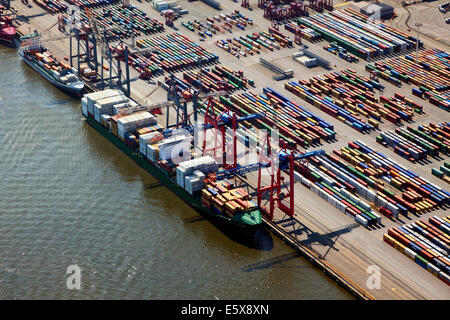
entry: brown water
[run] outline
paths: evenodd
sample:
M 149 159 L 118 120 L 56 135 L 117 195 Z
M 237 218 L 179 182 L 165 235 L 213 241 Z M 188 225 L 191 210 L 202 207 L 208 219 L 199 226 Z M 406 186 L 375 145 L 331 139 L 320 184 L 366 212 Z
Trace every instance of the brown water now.
M 265 251 L 251 249 L 229 239 L 207 221 L 194 219 L 200 215 L 164 187 L 149 188 L 157 181 L 82 120 L 79 101 L 67 97 L 19 59 L 16 50 L 0 47 L 0 299 L 216 299 L 352 299 L 350 295 L 312 266 L 308 261 L 293 255 L 293 250 L 275 237 L 273 250 Z M 81 268 L 81 290 L 69 290 L 66 285 L 66 268 L 74 263 Z

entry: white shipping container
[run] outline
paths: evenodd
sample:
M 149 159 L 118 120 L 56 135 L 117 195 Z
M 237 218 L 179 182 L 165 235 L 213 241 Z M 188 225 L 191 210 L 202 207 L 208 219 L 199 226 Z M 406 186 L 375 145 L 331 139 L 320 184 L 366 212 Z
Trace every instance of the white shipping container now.
M 368 222 L 365 218 L 358 214 L 357 216 L 356 214 L 355 220 L 359 223 L 366 227 L 367 227 L 368 223 Z
M 143 111 L 119 118 L 117 122 L 118 124 L 118 133 L 119 137 L 124 138 L 125 134 L 131 132 L 135 131 L 136 129 L 140 127 L 154 125 L 156 124 L 156 120 L 155 116 L 150 113 L 146 111 Z
M 404 248 L 404 253 L 410 257 L 414 259 L 416 255 L 416 253 L 414 251 L 407 247 Z

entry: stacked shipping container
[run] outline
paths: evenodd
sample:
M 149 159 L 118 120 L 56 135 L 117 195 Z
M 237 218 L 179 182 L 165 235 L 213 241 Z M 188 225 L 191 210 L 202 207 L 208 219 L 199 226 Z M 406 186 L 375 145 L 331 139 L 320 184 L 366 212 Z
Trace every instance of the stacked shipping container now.
M 238 58 L 242 56 L 245 57 L 249 55 L 259 54 L 263 51 L 272 51 L 281 47 L 287 47 L 292 46 L 292 40 L 281 32 L 273 28 L 269 28 L 268 32 L 256 32 L 252 34 L 247 34 L 246 36 L 242 36 L 216 41 L 216 45 L 220 48 Z
M 64 2 L 57 0 L 33 0 L 34 4 L 35 3 L 40 7 L 52 14 L 54 14 L 67 11 L 67 6 Z
M 118 2 L 121 0 L 67 0 L 67 1 L 69 4 L 77 6 L 81 8 L 88 7 L 95 7 L 113 4 Z
M 225 214 L 232 216 L 240 212 L 257 210 L 258 208 L 257 204 L 253 201 L 247 191 L 243 188 L 234 188 L 232 182 L 228 180 L 224 180 L 220 181 L 210 181 L 201 192 L 201 196 L 202 204 L 208 208 L 209 208 L 218 214 Z
M 106 31 L 107 38 L 111 41 L 115 41 L 121 39 L 145 35 L 149 35 L 154 33 L 163 31 L 164 27 L 163 23 L 154 18 L 149 17 L 145 12 L 132 5 L 124 7 L 122 4 L 113 4 L 94 10 L 93 15 L 97 21 L 98 26 L 102 29 L 116 27 L 115 29 Z M 88 27 L 89 21 L 83 8 L 81 11 L 81 23 Z M 68 16 L 66 14 L 63 21 L 67 24 L 68 20 Z
M 382 214 L 390 218 L 397 218 L 399 214 L 406 215 L 410 213 L 419 214 L 450 203 L 450 193 L 430 183 L 385 157 L 380 153 L 376 153 L 359 141 L 350 142 L 348 146 L 335 151 L 331 154 L 311 158 L 308 165 L 296 163 L 296 169 L 303 175 L 302 184 L 316 193 L 320 193 L 317 188 L 321 189 L 326 188 L 325 192 L 335 198 L 331 203 L 340 210 L 347 213 L 349 205 L 353 205 L 355 212 L 362 215 L 368 223 L 361 223 L 367 225 L 373 224 L 374 220 L 368 219 L 364 215 L 380 217 L 370 209 L 375 208 Z
M 251 125 L 255 126 L 256 128 L 268 130 L 269 133 L 276 128 L 282 141 L 294 148 L 302 147 L 306 148 L 321 142 L 321 140 L 328 141 L 335 139 L 334 127 L 322 119 L 271 88 L 263 88 L 264 94 L 257 94 L 250 92 L 241 93 L 232 95 L 230 98 L 220 97 L 220 101 L 215 100 L 215 106 L 221 110 L 228 108 L 240 115 L 245 116 L 257 113 L 265 113 L 264 119 L 256 119 L 251 121 Z
M 342 71 L 313 77 L 308 80 L 300 80 L 297 82 L 289 82 L 284 85 L 286 89 L 325 112 L 361 132 L 367 131 L 378 127 L 381 118 L 396 124 L 400 123 L 402 119 L 410 121 L 413 117 L 414 111 L 421 111 L 423 107 L 409 100 L 398 94 L 394 97 L 388 98 L 381 96 L 379 100 L 374 94 L 374 89 L 382 90 L 384 88 L 377 82 L 360 75 L 351 69 L 347 69 Z M 367 124 L 360 116 L 368 117 Z
M 450 125 L 447 123 L 442 123 L 438 125 L 432 123 L 428 125 L 422 125 L 415 129 L 410 126 L 406 128 L 398 128 L 394 131 L 386 132 L 382 132 L 377 138 L 377 142 L 388 145 L 394 148 L 394 151 L 403 157 L 413 162 L 422 160 L 426 160 L 428 155 L 436 158 L 441 153 L 448 154 L 450 150 Z M 429 130 L 430 135 L 423 131 L 429 128 L 434 131 Z
M 414 38 L 388 26 L 382 23 L 375 24 L 369 21 L 367 17 L 356 12 L 350 9 L 343 10 L 301 18 L 297 21 L 302 24 L 314 30 L 327 40 L 336 42 L 357 56 L 364 59 L 368 59 L 413 48 L 416 42 Z
M 238 89 L 247 88 L 254 85 L 254 81 L 245 77 L 242 71 L 235 71 L 225 66 L 215 66 L 213 69 L 203 68 L 198 72 L 194 71 L 188 71 L 183 73 L 183 80 L 176 77 L 175 78 L 179 95 L 190 100 L 189 94 L 192 94 L 190 89 L 194 87 L 204 92 L 211 92 L 224 91 L 231 92 Z M 170 85 L 170 77 L 166 77 L 165 83 Z M 183 96 L 187 94 L 189 96 Z
M 296 163 L 296 169 L 302 174 L 301 183 L 306 187 L 354 220 L 366 227 L 376 225 L 381 223 L 381 216 L 372 210 L 371 205 L 361 198 L 372 199 L 375 195 L 363 185 L 363 182 L 350 173 L 346 173 L 343 169 L 331 162 L 327 156 L 318 156 L 313 158 L 309 158 L 310 161 L 307 166 L 301 163 Z
M 193 32 L 197 31 L 204 31 L 206 35 L 212 36 L 212 34 L 216 34 L 217 31 L 223 33 L 227 31 L 231 33 L 234 26 L 244 31 L 246 27 L 253 25 L 253 20 L 247 17 L 242 14 L 236 9 L 233 13 L 223 14 L 218 15 L 213 17 L 206 18 L 206 22 L 198 21 L 198 20 L 183 22 L 181 23 L 184 27 Z
M 297 29 L 300 28 L 301 30 L 301 35 L 302 39 L 305 39 L 311 42 L 321 41 L 321 35 L 312 29 L 301 24 L 297 21 L 298 22 L 287 22 L 285 25 L 285 29 L 295 34 L 297 33 Z
M 440 166 L 440 169 L 432 168 L 432 174 L 438 177 L 444 181 L 450 184 L 450 163 L 446 162 L 445 162 L 443 166 Z
M 419 52 L 418 63 L 416 64 L 414 55 L 407 55 L 404 57 L 397 57 L 377 62 L 373 65 L 369 63 L 366 67 L 367 70 L 374 71 L 384 78 L 388 80 L 390 79 L 398 84 L 401 81 L 414 84 L 419 88 L 412 88 L 412 93 L 417 96 L 423 98 L 428 98 L 431 104 L 435 105 L 447 111 L 450 111 L 450 54 L 436 49 L 430 49 Z
M 388 233 L 383 235 L 383 240 L 425 269 L 440 279 L 448 285 L 450 285 L 450 261 L 449 257 L 450 251 L 450 216 L 440 218 L 435 216 L 429 218 L 428 222 L 423 220 L 419 220 L 414 223 L 388 229 Z
M 157 48 L 156 52 L 144 54 L 140 53 L 131 55 L 129 58 L 133 68 L 142 73 L 146 73 L 152 75 L 160 74 L 164 71 L 171 72 L 190 67 L 197 67 L 205 64 L 216 63 L 218 60 L 218 56 L 208 51 L 191 40 L 187 37 L 179 33 L 172 33 L 164 35 L 143 39 L 136 40 L 137 47 L 144 49 L 147 48 Z
M 364 174 L 360 175 L 370 186 L 380 190 L 386 182 L 397 190 L 404 192 L 401 197 L 394 193 L 384 192 L 384 198 L 396 206 L 395 211 L 401 213 L 405 213 L 409 212 L 416 213 L 420 213 L 438 207 L 447 205 L 450 201 L 450 193 L 447 191 L 433 184 L 411 171 L 399 165 L 394 161 L 379 152 L 373 150 L 359 140 L 349 144 L 348 151 L 353 157 L 351 161 L 364 169 Z M 341 157 L 345 157 L 344 153 L 334 152 Z

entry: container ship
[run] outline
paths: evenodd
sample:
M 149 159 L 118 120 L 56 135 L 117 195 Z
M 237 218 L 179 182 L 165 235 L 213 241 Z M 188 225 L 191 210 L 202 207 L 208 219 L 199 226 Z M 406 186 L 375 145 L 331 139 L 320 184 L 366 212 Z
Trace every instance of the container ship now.
M 216 161 L 210 155 L 191 159 L 191 144 L 193 137 L 189 134 L 184 134 L 168 136 L 161 126 L 157 124 L 156 117 L 117 90 L 108 89 L 103 91 L 86 94 L 82 99 L 82 114 L 91 126 L 153 176 L 232 239 L 252 247 L 266 250 L 272 247 L 272 238 L 263 226 L 261 210 L 244 188 L 235 187 L 230 180 L 215 180 L 219 167 Z M 182 158 L 177 160 L 178 166 L 172 160 L 173 154 L 183 154 Z
M 22 41 L 20 48 L 19 53 L 23 60 L 27 64 L 44 77 L 54 85 L 66 93 L 73 96 L 79 97 L 85 85 L 83 81 L 78 78 L 76 69 L 72 68 L 67 64 L 56 59 L 47 48 L 45 48 L 42 44 L 33 42 L 34 36 Z
M 5 44 L 11 47 L 15 47 L 15 43 L 14 41 L 16 34 L 16 29 L 12 24 L 12 19 L 10 16 L 6 15 L 6 8 L 0 5 L 0 42 Z

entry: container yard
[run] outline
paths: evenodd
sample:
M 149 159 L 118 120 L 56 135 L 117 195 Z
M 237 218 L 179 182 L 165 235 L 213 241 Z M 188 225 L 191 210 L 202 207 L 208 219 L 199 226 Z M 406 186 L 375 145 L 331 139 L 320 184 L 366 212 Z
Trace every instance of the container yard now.
M 81 8 L 93 8 L 101 6 L 105 6 L 119 2 L 119 0 L 96 0 L 92 1 L 86 0 L 67 0 L 67 1 L 69 4 L 77 6 Z
M 284 24 L 285 30 L 286 30 L 294 34 L 294 35 L 299 33 L 298 29 L 300 29 L 301 33 L 301 38 L 307 40 L 311 42 L 317 42 L 321 40 L 322 38 L 320 34 L 312 29 L 307 27 L 296 21 L 293 22 L 288 22 Z
M 264 119 L 257 119 L 253 121 L 252 125 L 257 128 L 265 129 L 269 131 L 274 128 L 278 128 L 281 141 L 295 148 L 301 147 L 306 148 L 311 146 L 318 145 L 323 141 L 333 141 L 336 136 L 333 126 L 280 93 L 270 88 L 263 88 L 264 93 L 258 95 L 249 91 L 241 94 L 232 95 L 229 99 L 225 98 L 221 98 L 222 110 L 228 107 L 233 111 L 243 115 L 262 112 L 266 114 Z
M 418 56 L 418 64 L 415 64 L 415 55 L 407 55 L 403 57 L 399 57 L 377 62 L 367 65 L 365 69 L 379 73 L 381 77 L 386 77 L 399 84 L 399 81 L 416 86 L 412 88 L 412 94 L 417 97 L 429 100 L 430 103 L 446 111 L 450 111 L 450 75 L 449 68 L 450 54 L 441 50 L 435 49 L 429 49 L 420 52 Z
M 321 35 L 323 39 L 327 40 L 331 42 L 335 42 L 355 55 L 366 60 L 379 57 L 397 52 L 405 51 L 414 48 L 416 41 L 414 37 L 381 23 L 376 26 L 367 21 L 367 17 L 351 9 L 347 9 L 300 18 L 298 22 L 312 29 Z
M 255 85 L 254 80 L 246 78 L 241 70 L 234 70 L 225 66 L 217 65 L 210 69 L 204 67 L 198 71 L 191 71 L 183 72 L 182 79 L 175 77 L 176 82 L 179 95 L 182 96 L 187 92 L 187 94 L 192 94 L 189 90 L 193 87 L 206 93 L 211 92 L 217 92 L 221 91 L 232 92 L 236 90 L 249 88 Z M 167 76 L 165 80 L 166 85 L 170 85 L 171 78 Z
M 435 176 L 450 184 L 450 163 L 448 162 L 444 162 L 444 165 L 439 168 L 440 169 L 434 168 L 432 168 L 431 173 Z
M 379 128 L 379 123 L 384 119 L 394 124 L 399 124 L 403 121 L 410 121 L 414 119 L 415 113 L 422 112 L 423 107 L 415 102 L 397 93 L 394 97 L 388 98 L 384 96 L 376 97 L 375 92 L 380 92 L 385 88 L 379 82 L 368 78 L 357 73 L 351 69 L 318 76 L 308 80 L 302 80 L 285 83 L 285 88 L 326 113 L 336 118 L 340 121 L 360 132 L 365 132 Z
M 440 245 L 448 240 L 448 167 L 447 78 L 448 48 L 432 48 L 428 39 L 420 38 L 419 65 L 414 65 L 416 35 L 387 21 L 375 25 L 362 15 L 352 3 L 340 3 L 340 10 L 328 11 L 303 7 L 279 10 L 282 2 L 273 1 L 270 9 L 262 9 L 251 3 L 252 11 L 246 11 L 239 2 L 221 1 L 222 12 L 203 1 L 183 2 L 181 7 L 188 12 L 179 16 L 172 27 L 163 27 L 161 15 L 150 3 L 131 0 L 131 7 L 112 1 L 87 2 L 82 0 L 76 4 L 92 8 L 100 30 L 106 27 L 121 27 L 108 30 L 113 60 L 131 47 L 128 59 L 131 93 L 128 97 L 120 88 L 99 87 L 100 83 L 109 83 L 108 74 L 118 69 L 102 66 L 105 80 L 86 81 L 86 93 L 79 106 L 89 126 L 82 129 L 104 138 L 110 153 L 124 153 L 134 161 L 126 164 L 143 168 L 183 201 L 186 209 L 194 208 L 221 230 L 224 225 L 235 231 L 245 225 L 245 234 L 250 236 L 260 226 L 287 244 L 358 299 L 450 299 L 448 290 L 448 255 Z M 259 178 L 258 172 L 268 170 L 258 157 L 251 163 L 227 161 L 221 164 L 219 155 L 191 148 L 196 139 L 190 118 L 196 110 L 204 134 L 213 127 L 234 129 L 237 147 L 258 154 L 264 144 L 257 131 L 265 128 L 274 137 L 276 128 L 281 141 L 276 153 L 284 165 L 277 183 L 277 175 Z M 307 52 L 330 62 L 329 69 L 308 68 L 292 59 L 303 45 L 302 39 L 307 40 Z M 30 28 L 43 32 L 57 22 L 58 17 L 46 14 L 16 26 L 20 34 L 27 34 Z M 260 62 L 261 58 L 295 74 L 294 81 L 278 81 Z M 69 56 L 69 36 L 45 44 L 59 60 Z M 367 287 L 367 267 L 380 266 L 382 288 L 375 290 Z M 20 13 L 32 16 L 47 11 L 43 8 L 13 3 Z M 226 138 L 222 149 L 215 147 L 214 152 L 228 156 L 230 139 Z M 173 129 L 182 124 L 188 130 L 183 134 L 173 134 Z M 115 47 L 117 40 L 134 38 L 135 47 L 124 42 Z M 292 19 L 283 27 L 272 21 L 284 18 Z M 179 155 L 178 163 L 170 159 L 175 151 Z M 121 66 L 118 78 L 127 74 Z M 86 18 L 83 23 L 88 26 L 93 22 Z M 405 254 L 400 255 L 386 243 Z M 233 33 L 224 39 L 228 29 Z
M 311 158 L 308 166 L 298 164 L 299 170 L 303 176 L 301 184 L 328 201 L 335 207 L 364 226 L 375 226 L 383 221 L 381 216 L 397 220 L 402 216 L 421 214 L 449 205 L 450 195 L 446 190 L 428 182 L 407 168 L 398 165 L 391 161 L 382 153 L 375 152 L 360 141 L 354 141 L 339 150 L 333 150 L 332 154 Z
M 448 285 L 450 285 L 450 261 L 449 257 L 450 231 L 450 216 L 441 218 L 436 216 L 428 218 L 428 221 L 418 220 L 414 223 L 388 229 L 388 233 L 383 235 L 383 240 L 388 244 L 406 256 L 420 266 L 441 280 Z
M 64 2 L 56 0 L 33 0 L 34 3 L 48 12 L 52 14 L 55 14 L 68 11 L 67 10 L 67 6 Z
M 428 125 L 422 125 L 417 128 L 412 128 L 411 126 L 407 126 L 407 128 L 398 128 L 391 132 L 382 132 L 377 138 L 377 142 L 393 148 L 396 153 L 412 162 L 419 161 L 426 161 L 430 157 L 437 158 L 441 155 L 444 156 L 448 156 L 450 143 L 448 131 L 449 131 L 449 127 L 448 123 L 435 124 L 431 123 Z

